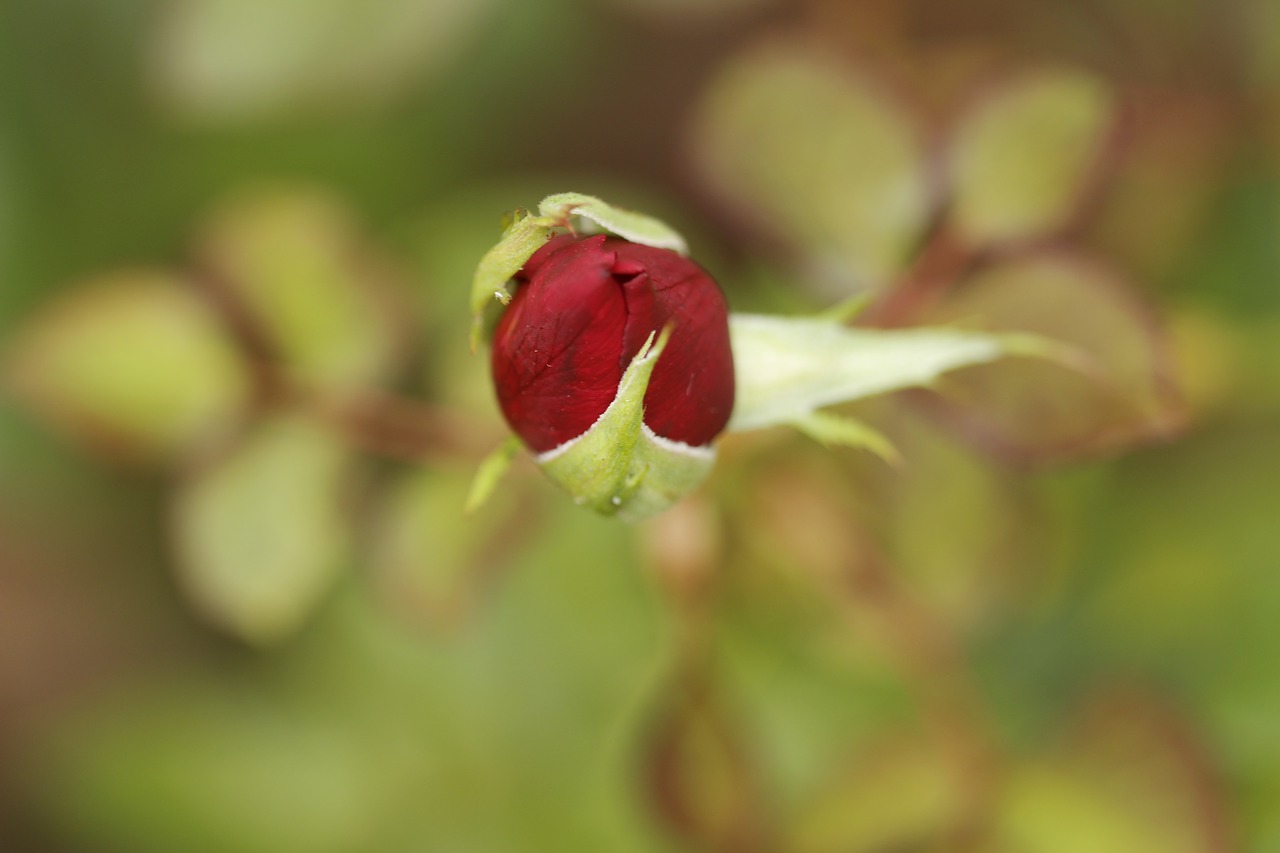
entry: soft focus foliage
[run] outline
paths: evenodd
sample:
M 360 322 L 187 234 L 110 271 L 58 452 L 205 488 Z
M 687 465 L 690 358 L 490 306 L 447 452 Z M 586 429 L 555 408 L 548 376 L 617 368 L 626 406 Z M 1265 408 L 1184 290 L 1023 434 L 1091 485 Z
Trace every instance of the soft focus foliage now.
M 956 194 L 952 215 L 956 228 L 978 244 L 1001 243 L 1034 238 L 1058 230 L 1070 216 L 1079 197 L 1090 188 L 1089 173 L 1103 153 L 1114 110 L 1104 83 L 1087 75 L 1059 72 L 1013 78 L 982 97 L 956 131 L 949 163 Z
M 380 269 L 342 205 L 321 195 L 295 191 L 279 190 L 254 193 L 227 202 L 205 221 L 196 238 L 196 251 L 207 276 L 237 310 L 242 320 L 291 374 L 308 386 L 356 386 L 384 379 L 398 349 L 397 321 L 386 291 L 386 269 Z
M 494 4 L 488 0 L 219 0 L 168 0 L 160 4 L 150 54 L 158 91 L 175 111 L 203 121 L 259 119 L 283 113 L 354 109 L 380 100 L 445 67 Z
M 171 456 L 190 451 L 241 416 L 249 404 L 249 370 L 211 308 L 181 279 L 158 272 L 117 273 L 82 285 L 29 322 L 7 357 L 12 388 L 60 426 L 110 450 L 143 456 Z
M 178 555 L 185 569 L 182 580 L 194 604 L 225 629 L 250 641 L 267 641 L 295 631 L 331 583 L 345 554 L 349 534 L 342 501 L 344 477 L 350 462 L 341 439 L 317 424 L 298 419 L 279 418 L 262 423 L 227 456 L 195 474 L 177 493 L 174 521 Z
M 834 58 L 817 58 L 801 45 L 764 45 L 743 53 L 718 72 L 699 111 L 695 149 L 702 171 L 742 219 L 753 219 L 807 251 L 813 263 L 840 269 L 858 285 L 879 284 L 900 269 L 930 210 L 929 185 L 920 133 L 884 92 Z
M 0 4 L 0 849 L 28 851 L 553 851 L 1186 853 L 1280 849 L 1280 657 L 1274 635 L 1280 608 L 1280 84 L 1280 13 L 1272 0 L 1121 0 L 1117 3 L 541 0 L 10 0 Z M 1057 355 L 927 370 L 918 388 L 797 415 L 807 435 L 775 428 L 728 436 L 707 485 L 649 522 L 631 527 L 580 511 L 520 456 L 481 514 L 463 514 L 471 473 L 504 436 L 482 357 L 469 354 L 468 290 L 477 262 L 501 235 L 502 213 L 571 187 L 670 222 L 741 313 L 810 316 L 852 297 L 866 300 L 841 340 L 930 328 L 1043 336 Z

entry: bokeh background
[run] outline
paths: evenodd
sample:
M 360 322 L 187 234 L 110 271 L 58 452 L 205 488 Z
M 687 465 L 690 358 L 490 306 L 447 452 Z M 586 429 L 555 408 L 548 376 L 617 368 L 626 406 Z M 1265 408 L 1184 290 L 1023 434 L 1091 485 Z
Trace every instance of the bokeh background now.
M 0 18 L 0 848 L 16 851 L 1001 851 L 1075 853 L 1280 850 L 1280 6 L 1272 0 L 793 0 L 5 0 Z M 960 372 L 934 389 L 855 406 L 902 452 L 901 466 L 778 431 L 727 437 L 713 482 L 669 513 L 635 528 L 580 512 L 524 462 L 481 514 L 460 513 L 474 465 L 504 437 L 479 356 L 467 354 L 466 293 L 474 263 L 499 234 L 502 213 L 569 189 L 659 215 L 683 231 L 738 310 L 808 312 L 866 293 L 868 326 L 954 325 L 1038 331 L 1091 354 L 1089 370 L 1015 361 Z

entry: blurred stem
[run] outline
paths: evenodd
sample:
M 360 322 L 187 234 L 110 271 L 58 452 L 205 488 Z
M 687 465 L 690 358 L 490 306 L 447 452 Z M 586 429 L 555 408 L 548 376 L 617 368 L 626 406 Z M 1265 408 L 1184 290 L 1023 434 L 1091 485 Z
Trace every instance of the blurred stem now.
M 926 724 L 933 728 L 944 746 L 966 797 L 963 820 L 952 828 L 944 849 L 961 851 L 982 849 L 987 823 L 998 791 L 1002 764 L 982 694 L 972 675 L 961 642 L 952 629 L 928 607 L 916 599 L 877 547 L 867 547 L 849 567 L 843 592 L 858 628 L 868 633 L 882 647 L 914 697 Z
M 920 600 L 880 551 L 860 536 L 852 558 L 839 575 L 828 575 L 830 593 L 841 601 L 854 628 L 880 649 L 911 694 L 925 724 L 941 743 L 958 785 L 966 797 L 962 819 L 951 828 L 941 847 L 956 851 L 982 851 L 1002 776 L 1002 761 L 984 700 L 966 659 L 962 641 L 943 619 Z M 721 583 L 729 570 L 720 525 L 712 504 L 700 495 L 681 503 L 641 527 L 640 549 L 674 612 L 676 667 L 687 678 L 691 672 L 705 678 L 709 668 L 711 627 Z M 756 790 L 764 787 L 758 779 L 749 780 L 747 787 Z
M 971 271 L 979 257 L 967 242 L 945 225 L 940 225 L 933 232 L 909 268 L 861 317 L 867 324 L 882 328 L 892 328 L 911 325 L 946 292 L 949 287 Z
M 450 409 L 380 390 L 362 390 L 341 397 L 323 398 L 312 397 L 301 401 L 304 407 L 338 430 L 355 446 L 371 454 L 414 463 L 436 460 L 479 460 L 505 437 L 489 426 Z

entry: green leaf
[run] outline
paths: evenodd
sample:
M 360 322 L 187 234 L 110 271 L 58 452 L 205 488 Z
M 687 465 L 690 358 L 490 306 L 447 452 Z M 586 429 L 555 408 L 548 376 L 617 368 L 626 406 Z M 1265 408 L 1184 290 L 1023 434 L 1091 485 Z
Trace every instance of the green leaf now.
M 802 853 L 870 853 L 887 850 L 929 849 L 964 816 L 965 784 L 945 745 L 924 738 L 902 739 L 874 744 L 807 801 L 801 808 L 786 849 Z
M 403 338 L 402 316 L 396 308 L 393 284 L 347 209 L 339 200 L 317 190 L 280 188 L 252 191 L 229 200 L 215 211 L 198 235 L 198 250 L 214 281 L 243 312 L 293 377 L 317 389 L 377 383 L 386 376 L 396 358 Z
M 577 193 L 564 193 L 549 196 L 540 203 L 539 210 L 543 216 L 554 219 L 561 224 L 566 224 L 571 216 L 582 217 L 596 224 L 602 229 L 632 242 L 657 248 L 667 249 L 687 255 L 687 244 L 683 237 L 664 223 L 654 217 L 610 205 L 595 197 Z
M 827 319 L 734 314 L 729 319 L 737 382 L 737 398 L 729 430 L 741 431 L 806 420 L 818 408 L 909 387 L 928 386 L 949 370 L 999 359 L 1013 352 L 1026 352 L 1034 346 L 1029 339 L 942 329 L 916 329 L 897 331 L 852 329 Z
M 281 639 L 299 628 L 331 584 L 347 551 L 349 536 L 342 500 L 350 456 L 338 437 L 317 423 L 302 418 L 281 416 L 260 425 L 232 454 L 196 476 L 178 492 L 173 521 L 183 587 L 196 606 L 216 624 L 250 642 L 267 643 Z
M 251 392 L 247 366 L 214 312 L 179 277 L 160 272 L 133 272 L 107 276 L 84 283 L 34 317 L 18 333 L 5 362 L 6 379 L 18 394 L 57 426 L 92 445 L 142 458 L 170 459 L 190 451 L 223 432 L 245 413 Z
M 983 100 L 958 129 L 950 157 L 955 193 L 954 216 L 957 228 L 971 240 L 983 244 L 1022 240 L 1046 235 L 1066 224 L 1088 187 L 1089 171 L 1094 168 L 1115 120 L 1115 107 L 1106 84 L 1092 76 L 1071 70 L 1033 74 L 1009 82 Z
M 519 531 L 531 529 L 527 518 L 514 516 L 522 504 L 512 492 L 498 493 L 482 513 L 467 514 L 463 505 L 469 482 L 465 471 L 414 468 L 395 478 L 376 508 L 369 559 L 376 585 L 387 606 L 416 624 L 439 629 L 459 626 L 473 612 L 498 567 L 513 559 L 524 540 Z
M 772 43 L 746 51 L 724 66 L 705 95 L 695 122 L 694 150 L 702 175 L 739 217 L 778 235 L 805 252 L 810 265 L 832 273 L 852 286 L 880 283 L 899 270 L 913 249 L 933 205 L 922 138 L 904 108 L 889 96 L 887 89 L 852 71 L 841 59 L 816 52 L 808 45 Z

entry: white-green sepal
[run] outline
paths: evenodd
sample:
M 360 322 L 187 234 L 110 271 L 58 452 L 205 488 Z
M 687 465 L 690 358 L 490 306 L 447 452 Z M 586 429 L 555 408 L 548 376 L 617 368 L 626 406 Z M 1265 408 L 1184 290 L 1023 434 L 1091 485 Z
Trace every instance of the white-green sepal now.
M 629 521 L 638 521 L 661 512 L 702 483 L 714 465 L 715 453 L 712 447 L 693 447 L 659 437 L 643 424 L 643 402 L 652 371 L 668 339 L 670 330 L 664 330 L 655 342 L 652 334 L 623 374 L 615 400 L 585 433 L 534 458 L 545 473 L 573 496 L 574 502 L 608 516 L 616 516 Z

